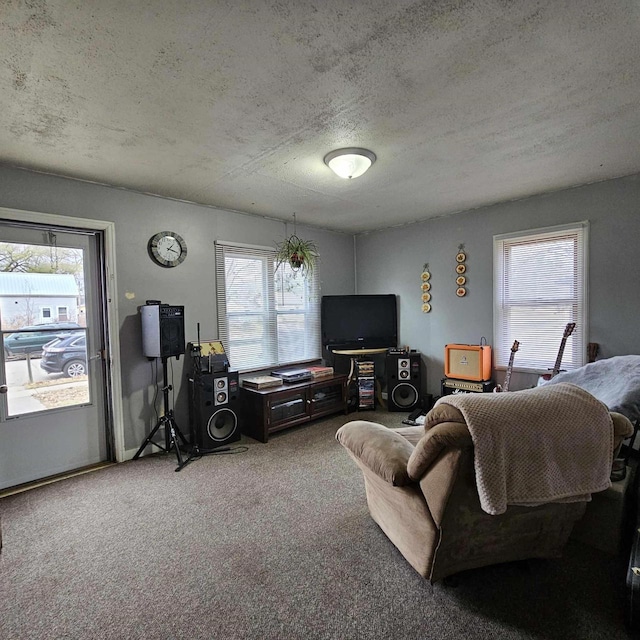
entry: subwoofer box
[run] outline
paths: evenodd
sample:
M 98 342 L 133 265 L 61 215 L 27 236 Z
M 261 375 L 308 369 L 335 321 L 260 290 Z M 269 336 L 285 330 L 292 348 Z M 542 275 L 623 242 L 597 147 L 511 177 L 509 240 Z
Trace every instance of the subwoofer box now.
M 237 371 L 227 371 L 198 375 L 189 381 L 191 386 L 189 413 L 192 443 L 201 451 L 205 452 L 235 441 L 240 440 L 241 432 L 239 424 L 239 377 Z
M 445 377 L 463 380 L 480 381 L 486 381 L 491 379 L 492 365 L 491 359 L 492 355 L 491 347 L 486 345 L 447 344 L 445 347 L 445 355 L 444 359 L 445 367 Z

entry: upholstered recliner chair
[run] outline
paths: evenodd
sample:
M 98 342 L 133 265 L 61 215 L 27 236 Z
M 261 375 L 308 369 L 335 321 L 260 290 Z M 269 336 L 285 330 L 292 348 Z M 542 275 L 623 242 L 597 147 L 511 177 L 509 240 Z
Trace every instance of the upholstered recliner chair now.
M 362 470 L 370 515 L 418 573 L 433 582 L 464 570 L 516 560 L 559 557 L 575 523 L 583 514 L 591 493 L 608 487 L 611 463 L 621 444 L 634 430 L 628 419 L 609 410 L 583 389 L 568 384 L 555 386 L 555 392 L 541 388 L 511 393 L 446 396 L 427 414 L 424 426 L 393 429 L 360 419 L 343 425 L 335 436 Z M 498 496 L 488 494 L 497 468 L 499 477 Z M 479 452 L 492 458 L 483 470 L 477 468 Z M 506 440 L 516 440 L 503 446 L 497 433 L 507 430 Z

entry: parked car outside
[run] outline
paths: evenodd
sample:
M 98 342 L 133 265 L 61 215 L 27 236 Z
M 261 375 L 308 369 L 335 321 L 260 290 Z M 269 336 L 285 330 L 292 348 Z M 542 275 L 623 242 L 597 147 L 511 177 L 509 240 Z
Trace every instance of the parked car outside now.
M 27 326 L 23 327 L 12 333 L 4 337 L 4 349 L 5 357 L 8 358 L 28 354 L 39 354 L 42 352 L 44 345 L 61 335 L 65 335 L 82 328 L 77 323 L 69 322 L 59 322 Z
M 62 336 L 45 345 L 43 349 L 43 355 L 39 366 L 48 373 L 63 373 L 65 376 L 73 378 L 86 375 L 87 371 L 86 340 L 86 336 L 84 332 L 77 332 L 66 336 Z

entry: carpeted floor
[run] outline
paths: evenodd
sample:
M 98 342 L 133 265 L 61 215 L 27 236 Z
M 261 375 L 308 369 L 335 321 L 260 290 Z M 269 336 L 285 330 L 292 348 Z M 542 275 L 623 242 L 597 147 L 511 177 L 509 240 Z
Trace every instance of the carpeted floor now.
M 429 584 L 416 574 L 368 515 L 361 474 L 333 437 L 338 427 L 350 418 L 374 419 L 397 427 L 405 414 L 365 413 L 331 418 L 273 436 L 267 445 L 244 439 L 249 451 L 236 455 L 207 456 L 175 474 L 175 456 L 154 456 L 115 466 L 2 499 L 4 548 L 0 556 L 0 637 L 7 640 L 72 638 L 131 639 L 417 639 L 616 639 L 628 637 L 623 624 L 625 561 L 572 542 L 562 561 L 497 566 L 462 574 L 457 588 Z

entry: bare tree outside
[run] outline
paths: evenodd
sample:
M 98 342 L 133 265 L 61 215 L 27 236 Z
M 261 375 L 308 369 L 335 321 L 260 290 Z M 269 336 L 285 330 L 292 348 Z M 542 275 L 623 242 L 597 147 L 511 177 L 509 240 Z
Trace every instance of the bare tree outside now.
M 72 274 L 75 278 L 82 295 L 84 295 L 83 260 L 83 250 L 75 248 L 33 245 L 0 242 L 0 271 L 7 272 L 40 273 Z
M 35 324 L 36 320 L 36 311 L 33 297 L 31 296 L 32 290 L 31 286 L 27 283 L 26 288 L 27 288 L 26 295 L 24 299 L 23 309 L 23 313 L 14 316 L 9 320 L 3 323 L 3 327 L 7 329 L 17 329 L 21 327 Z

